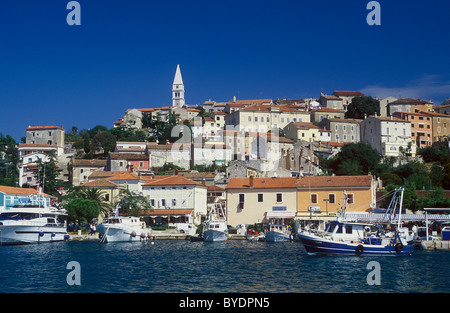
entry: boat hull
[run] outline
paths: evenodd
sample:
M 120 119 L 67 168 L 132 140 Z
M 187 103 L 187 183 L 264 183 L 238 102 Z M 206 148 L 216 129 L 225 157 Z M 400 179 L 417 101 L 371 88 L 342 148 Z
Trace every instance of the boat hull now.
M 403 245 L 401 249 L 393 245 L 374 245 L 357 243 L 339 242 L 325 239 L 313 235 L 299 234 L 296 236 L 302 243 L 308 253 L 332 254 L 341 255 L 367 255 L 390 256 L 406 255 L 411 254 L 414 250 L 414 245 Z
M 104 242 L 137 242 L 150 239 L 152 233 L 151 229 L 144 228 L 144 229 L 140 228 L 138 229 L 123 227 L 119 227 L 116 225 L 109 225 L 99 224 L 97 227 L 101 241 Z
M 222 242 L 227 241 L 228 235 L 228 233 L 223 231 L 213 230 L 207 230 L 203 232 L 203 241 L 212 242 Z
M 43 226 L 14 225 L 13 225 L 4 225 L 0 227 L 0 245 L 13 245 L 30 244 L 51 242 L 55 242 L 67 240 L 69 236 L 65 229 L 61 227 Z
M 269 231 L 265 233 L 265 241 L 272 242 L 292 241 L 292 235 L 276 231 Z

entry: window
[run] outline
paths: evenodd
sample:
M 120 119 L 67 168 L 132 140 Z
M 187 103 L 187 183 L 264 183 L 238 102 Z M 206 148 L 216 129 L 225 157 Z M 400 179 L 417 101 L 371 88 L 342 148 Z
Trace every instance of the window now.
M 339 229 L 335 232 L 338 233 L 343 233 L 343 229 L 342 225 L 339 225 L 338 228 Z
M 254 117 L 255 122 L 258 122 L 258 117 Z
M 260 193 L 258 195 L 258 202 L 263 202 L 264 194 Z
M 347 204 L 354 204 L 354 195 L 352 194 L 347 194 Z
M 53 135 L 52 134 L 50 130 L 49 132 L 49 136 Z
M 335 202 L 335 194 L 328 194 L 328 201 L 330 204 L 334 204 Z
M 249 123 L 250 122 L 252 121 L 251 116 L 248 117 L 248 118 Z
M 346 225 L 345 230 L 347 235 L 348 234 L 352 234 L 352 225 Z
M 155 199 L 150 199 L 150 204 L 153 208 L 155 205 Z
M 245 198 L 245 194 L 239 194 L 239 203 L 244 203 Z
M 278 202 L 282 202 L 283 200 L 282 193 L 277 193 L 276 196 L 276 201 Z
M 317 194 L 311 194 L 310 196 L 311 204 L 315 204 L 319 203 L 317 201 Z
M 161 199 L 161 204 L 162 206 L 166 206 L 166 200 L 165 199 Z
M 175 207 L 177 204 L 177 200 L 176 199 L 172 199 L 172 207 Z

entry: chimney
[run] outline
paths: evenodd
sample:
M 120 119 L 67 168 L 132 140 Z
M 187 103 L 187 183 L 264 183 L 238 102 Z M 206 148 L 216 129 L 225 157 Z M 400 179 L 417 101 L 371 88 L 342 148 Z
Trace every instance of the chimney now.
M 251 176 L 250 174 L 249 181 L 250 188 L 253 188 L 254 180 L 253 173 Z
M 178 176 L 178 169 L 175 169 L 175 174 L 173 175 Z

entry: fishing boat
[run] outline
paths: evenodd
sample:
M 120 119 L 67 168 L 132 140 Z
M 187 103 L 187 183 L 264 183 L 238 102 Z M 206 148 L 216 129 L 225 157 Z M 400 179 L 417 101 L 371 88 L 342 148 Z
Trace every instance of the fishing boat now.
M 265 232 L 264 236 L 264 240 L 270 242 L 274 242 L 289 241 L 293 240 L 291 232 L 288 225 L 286 225 L 283 223 L 277 223 L 271 222 L 273 223 L 269 223 L 269 227 L 268 231 Z
M 228 231 L 227 222 L 224 213 L 224 202 L 222 201 L 217 203 L 216 203 L 214 207 L 208 212 L 207 217 L 203 225 L 203 231 L 202 235 L 203 241 L 207 241 L 212 242 L 219 241 L 223 242 L 227 241 L 228 237 Z
M 125 216 L 119 216 L 118 212 L 118 208 L 116 208 L 116 212 L 114 216 L 106 218 L 103 222 L 96 227 L 99 232 L 100 242 L 136 242 L 148 240 L 152 236 L 152 231 L 151 227 L 146 227 L 145 222 L 141 221 L 139 217 Z
M 302 243 L 308 253 L 340 254 L 367 255 L 377 255 L 381 256 L 390 255 L 404 255 L 411 254 L 414 250 L 414 244 L 408 243 L 406 239 L 400 235 L 399 228 L 400 230 L 401 210 L 401 205 L 403 198 L 403 188 L 399 188 L 394 194 L 390 206 L 394 203 L 399 205 L 399 209 L 398 224 L 397 228 L 391 236 L 386 233 L 383 229 L 372 224 L 364 223 L 347 222 L 340 218 L 327 224 L 325 231 L 310 231 L 306 230 L 298 232 L 297 237 Z
M 67 212 L 63 209 L 59 209 L 56 207 L 45 205 L 45 201 L 31 201 L 27 203 L 35 202 L 39 204 L 24 204 L 16 205 L 10 209 L 5 211 L 0 214 L 0 245 L 13 245 L 64 241 L 70 238 L 67 232 L 67 224 L 66 220 Z M 36 197 L 35 194 L 30 197 Z M 37 195 L 38 199 L 41 196 Z

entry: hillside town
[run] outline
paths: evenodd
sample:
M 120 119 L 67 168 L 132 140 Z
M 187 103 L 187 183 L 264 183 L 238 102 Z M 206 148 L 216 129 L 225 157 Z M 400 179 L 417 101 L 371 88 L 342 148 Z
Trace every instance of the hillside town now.
M 7 210 L 36 192 L 42 185 L 46 202 L 62 206 L 69 203 L 76 192 L 95 193 L 101 197 L 102 210 L 96 221 L 112 215 L 126 195 L 147 199 L 149 210 L 137 212 L 151 225 L 182 223 L 200 224 L 215 205 L 223 205 L 228 225 L 235 227 L 241 224 L 267 223 L 272 217 L 315 219 L 334 217 L 342 210 L 360 214 L 380 212 L 388 206 L 383 195 L 398 185 L 412 191 L 405 199 L 405 205 L 412 213 L 431 205 L 448 207 L 450 183 L 450 161 L 448 139 L 450 135 L 450 97 L 435 105 L 431 100 L 389 97 L 373 98 L 356 91 L 334 90 L 331 94 L 319 93 L 317 98 L 289 99 L 209 99 L 198 105 L 188 104 L 180 67 L 177 66 L 172 86 L 172 106 L 124 108 L 124 114 L 107 126 L 98 125 L 88 130 L 51 125 L 31 125 L 25 130 L 22 142 L 12 146 L 2 134 L 1 154 L 3 178 L 0 188 L 0 211 Z

